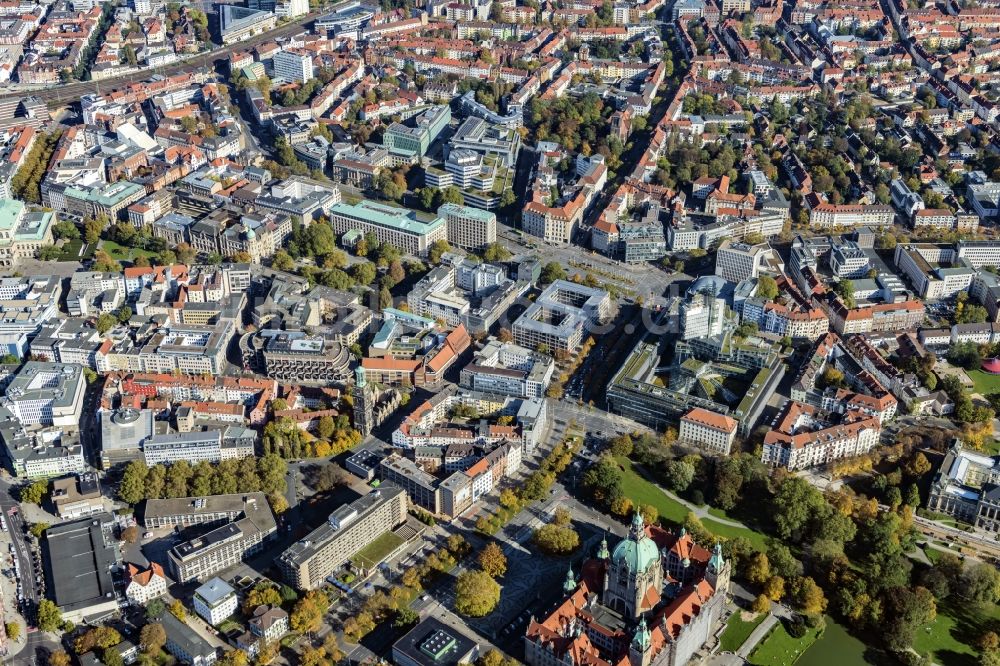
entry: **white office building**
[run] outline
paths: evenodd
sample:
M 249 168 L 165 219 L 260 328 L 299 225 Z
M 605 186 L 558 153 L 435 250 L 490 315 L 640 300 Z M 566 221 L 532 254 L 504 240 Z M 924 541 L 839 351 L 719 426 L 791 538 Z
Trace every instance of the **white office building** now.
M 273 58 L 274 75 L 281 80 L 304 83 L 314 78 L 314 69 L 311 55 L 297 50 L 284 50 L 276 53 Z
M 215 626 L 234 614 L 238 606 L 238 600 L 236 592 L 229 584 L 217 577 L 211 579 L 197 589 L 194 594 L 193 603 L 195 612 L 208 623 Z

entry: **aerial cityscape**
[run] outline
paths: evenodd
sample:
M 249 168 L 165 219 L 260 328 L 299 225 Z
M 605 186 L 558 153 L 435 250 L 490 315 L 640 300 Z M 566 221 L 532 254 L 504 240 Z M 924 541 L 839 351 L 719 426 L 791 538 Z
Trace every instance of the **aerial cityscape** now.
M 361 666 L 1000 666 L 1000 0 L 0 0 L 0 664 L 20 666 Z

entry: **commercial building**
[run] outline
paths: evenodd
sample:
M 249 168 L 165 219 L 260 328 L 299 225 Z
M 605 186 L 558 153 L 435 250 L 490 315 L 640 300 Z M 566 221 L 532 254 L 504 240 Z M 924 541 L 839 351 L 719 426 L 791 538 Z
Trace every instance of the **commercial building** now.
M 444 219 L 436 216 L 429 219 L 412 211 L 365 200 L 355 204 L 339 203 L 330 208 L 329 215 L 334 231 L 341 235 L 353 230 L 374 234 L 380 243 L 390 243 L 405 253 L 416 256 L 425 256 L 433 242 L 440 240 L 447 240 L 447 225 Z
M 761 460 L 767 465 L 786 468 L 793 471 L 823 465 L 842 458 L 851 457 L 865 454 L 878 444 L 881 431 L 880 418 L 859 410 L 849 410 L 842 414 L 826 413 L 811 405 L 791 400 L 784 404 L 771 429 L 765 436 Z
M 234 614 L 238 607 L 238 599 L 235 589 L 219 578 L 212 578 L 195 590 L 193 597 L 193 606 L 196 613 L 211 625 L 216 626 Z
M 256 35 L 274 29 L 278 17 L 273 13 L 241 7 L 236 5 L 223 4 L 219 6 L 219 29 L 222 43 L 227 45 L 247 40 Z
M 476 662 L 479 655 L 479 645 L 475 640 L 432 617 L 424 619 L 392 645 L 392 662 L 398 666 L 455 666 L 459 664 Z
M 431 107 L 409 120 L 390 124 L 383 135 L 383 144 L 392 156 L 409 161 L 415 159 L 424 157 L 431 145 L 436 139 L 443 128 L 447 126 L 451 119 L 450 109 L 446 104 Z
M 496 242 L 497 237 L 496 228 L 496 217 L 494 213 L 476 208 L 450 203 L 440 206 L 437 212 L 439 217 L 444 219 L 447 227 L 447 239 L 450 244 L 469 250 L 477 250 Z
M 36 275 L 27 277 L 0 277 L 0 333 L 5 335 L 19 333 L 33 335 L 41 329 L 42 325 L 56 317 L 58 313 L 58 306 L 62 291 L 61 280 L 58 276 L 42 275 Z
M 23 203 L 13 199 L 0 199 L 0 266 L 17 266 L 22 260 L 34 258 L 41 247 L 53 244 L 52 225 L 57 221 L 53 212 L 28 212 Z
M 83 472 L 86 466 L 79 438 L 79 431 L 86 383 L 79 365 L 29 361 L 18 372 L 7 386 L 4 397 L 0 398 L 0 438 L 3 442 L 3 456 L 5 465 L 17 476 L 31 477 L 64 475 Z
M 117 612 L 120 604 L 114 586 L 114 575 L 120 568 L 118 543 L 114 533 L 115 519 L 111 514 L 103 513 L 81 520 L 59 524 L 46 530 L 43 545 L 44 562 L 49 594 L 59 608 L 64 620 L 76 623 L 97 621 Z
M 722 333 L 731 316 L 727 314 L 726 303 L 724 299 L 715 297 L 712 293 L 697 292 L 689 295 L 687 299 L 680 304 L 680 330 L 682 339 L 687 340 L 714 336 Z
M 257 437 L 255 432 L 239 426 L 228 426 L 223 429 L 213 429 L 165 434 L 156 434 L 146 440 L 143 445 L 143 456 L 147 465 L 170 463 L 183 460 L 193 464 L 201 461 L 216 462 L 223 460 L 243 458 L 253 456 Z
M 324 524 L 314 530 L 304 539 L 290 546 L 278 559 L 277 563 L 286 581 L 300 590 L 309 590 L 323 587 L 327 578 L 342 568 L 355 555 L 366 546 L 406 522 L 408 504 L 406 492 L 400 487 L 390 484 L 383 484 L 379 488 L 348 505 L 340 507 L 332 513 Z
M 316 335 L 309 335 L 302 331 L 263 329 L 247 336 L 240 342 L 244 347 L 244 357 L 252 367 L 259 367 L 271 378 L 285 382 L 330 384 L 344 381 L 350 377 L 350 364 L 352 359 L 347 346 L 337 341 Z
M 694 408 L 680 419 L 678 442 L 685 445 L 691 445 L 701 448 L 714 455 L 728 456 L 730 452 L 737 433 L 738 424 L 736 419 L 701 408 Z
M 168 553 L 168 565 L 173 577 L 181 583 L 205 578 L 234 565 L 263 550 L 266 544 L 277 532 L 276 520 L 262 492 L 245 495 L 226 495 L 201 498 L 182 498 L 175 500 L 178 511 L 183 511 L 191 501 L 205 505 L 210 503 L 217 508 L 231 513 L 241 503 L 242 511 L 230 520 L 193 539 L 176 545 Z M 160 510 L 171 511 L 161 506 Z
M 609 293 L 600 289 L 577 284 L 564 280 L 557 280 L 548 286 L 514 323 L 512 329 L 515 340 L 519 345 L 536 349 L 543 345 L 553 352 L 572 352 L 578 349 L 584 339 L 584 334 L 596 327 L 607 322 L 613 313 L 614 303 Z
M 555 370 L 555 363 L 551 357 L 512 343 L 503 343 L 491 338 L 482 349 L 476 352 L 474 359 L 461 371 L 460 386 L 476 391 L 526 398 L 542 398 Z
M 176 324 L 169 323 L 151 332 L 141 340 L 126 340 L 102 347 L 96 354 L 96 369 L 100 372 L 111 372 L 116 371 L 171 374 L 176 371 L 185 374 L 223 376 L 225 369 L 225 354 L 229 342 L 235 332 L 235 323 L 232 319 L 220 318 L 218 322 L 212 325 Z
M 810 226 L 822 228 L 833 227 L 887 227 L 893 224 L 895 214 L 891 206 L 883 205 L 837 205 L 826 203 L 821 203 L 811 208 L 809 222 Z
M 99 480 L 96 473 L 90 472 L 53 480 L 52 485 L 51 500 L 56 510 L 57 515 L 64 519 L 76 519 L 104 511 L 104 500 Z
M 777 260 L 776 256 L 766 243 L 752 245 L 726 240 L 720 246 L 716 255 L 715 275 L 722 277 L 728 281 L 738 283 L 744 280 L 757 277 L 764 271 L 768 269 L 770 263 Z
M 154 436 L 154 414 L 152 410 L 144 409 L 125 408 L 114 410 L 102 410 L 100 414 L 101 449 L 101 466 L 106 469 L 117 464 L 141 458 L 144 444 Z

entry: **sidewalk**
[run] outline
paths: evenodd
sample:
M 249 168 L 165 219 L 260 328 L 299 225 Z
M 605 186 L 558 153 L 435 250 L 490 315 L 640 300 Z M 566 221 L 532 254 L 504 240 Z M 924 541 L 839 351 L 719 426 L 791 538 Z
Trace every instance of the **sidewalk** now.
M 769 614 L 767 618 L 757 626 L 736 653 L 738 657 L 746 660 L 757 645 L 778 622 L 778 618 L 774 614 Z

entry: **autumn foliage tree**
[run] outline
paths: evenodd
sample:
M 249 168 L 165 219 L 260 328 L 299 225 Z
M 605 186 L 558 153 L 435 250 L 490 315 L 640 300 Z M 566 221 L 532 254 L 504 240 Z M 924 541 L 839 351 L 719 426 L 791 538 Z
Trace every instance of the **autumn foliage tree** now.
M 481 569 L 491 577 L 496 578 L 504 575 L 507 569 L 507 559 L 501 547 L 495 542 L 490 542 L 479 554 L 477 559 Z

